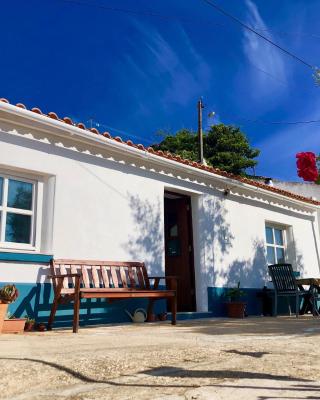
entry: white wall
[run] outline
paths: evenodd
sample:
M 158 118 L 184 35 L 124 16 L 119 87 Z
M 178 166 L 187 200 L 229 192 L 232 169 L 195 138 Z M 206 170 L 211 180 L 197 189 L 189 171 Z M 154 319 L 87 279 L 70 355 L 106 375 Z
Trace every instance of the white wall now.
M 43 211 L 43 238 L 40 250 L 64 258 L 124 260 L 142 260 L 146 262 L 151 274 L 164 275 L 163 195 L 165 189 L 178 190 L 190 194 L 192 201 L 196 285 L 198 310 L 207 310 L 207 287 L 234 284 L 239 280 L 244 287 L 262 287 L 266 280 L 265 239 L 265 222 L 270 221 L 290 227 L 293 234 L 289 244 L 291 262 L 306 275 L 319 276 L 319 262 L 318 258 L 319 230 L 311 208 L 296 207 L 285 200 L 274 201 L 260 193 L 248 192 L 240 193 L 231 188 L 231 194 L 224 196 L 222 191 L 223 185 L 218 182 L 214 185 L 166 171 L 154 171 L 147 162 L 142 166 L 125 157 L 118 158 L 107 148 L 100 154 L 84 145 L 75 144 L 68 139 L 62 140 L 54 140 L 47 134 L 28 132 L 19 127 L 19 134 L 23 135 L 0 133 L 0 143 L 1 165 L 12 170 L 24 170 L 43 175 L 46 179 L 47 188 Z M 33 282 L 46 274 L 42 268 L 39 273 L 37 266 L 14 263 L 0 263 L 0 281 Z M 1 129 L 10 131 L 10 127 L 3 125 Z M 53 205 L 47 205 L 50 197 Z M 85 155 L 83 151 L 94 153 Z

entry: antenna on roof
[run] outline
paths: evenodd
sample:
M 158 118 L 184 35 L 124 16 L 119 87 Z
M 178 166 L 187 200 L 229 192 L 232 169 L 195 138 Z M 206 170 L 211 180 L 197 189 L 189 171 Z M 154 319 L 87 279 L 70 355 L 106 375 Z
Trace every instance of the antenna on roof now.
M 198 159 L 199 163 L 203 164 L 204 159 L 203 158 L 203 141 L 202 122 L 202 110 L 204 107 L 202 100 L 202 98 L 201 97 L 198 101 L 197 105 L 198 111 Z
M 88 120 L 88 121 L 90 124 L 90 128 L 93 128 L 94 118 L 91 116 Z

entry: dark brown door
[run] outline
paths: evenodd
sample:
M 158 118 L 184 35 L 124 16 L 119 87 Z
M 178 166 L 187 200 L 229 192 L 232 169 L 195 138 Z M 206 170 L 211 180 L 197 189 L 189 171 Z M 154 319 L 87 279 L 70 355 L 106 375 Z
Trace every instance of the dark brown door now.
M 195 311 L 196 304 L 195 299 L 194 269 L 193 260 L 192 226 L 191 215 L 191 203 L 189 197 L 167 192 L 166 191 L 164 200 L 165 230 L 165 272 L 167 276 L 173 275 L 178 277 L 178 311 Z

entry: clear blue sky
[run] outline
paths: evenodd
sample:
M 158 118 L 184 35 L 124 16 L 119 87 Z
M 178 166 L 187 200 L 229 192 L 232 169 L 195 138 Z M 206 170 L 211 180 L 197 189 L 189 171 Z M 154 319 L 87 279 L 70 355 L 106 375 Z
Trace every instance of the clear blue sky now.
M 24 102 L 28 107 L 39 106 L 44 112 L 55 111 L 60 116 L 69 116 L 80 122 L 90 119 L 128 134 L 137 142 L 149 144 L 156 140 L 154 133 L 160 129 L 177 130 L 183 127 L 196 128 L 196 102 L 201 95 L 206 105 L 205 114 L 211 110 L 217 113 L 217 121 L 239 125 L 247 134 L 252 144 L 262 150 L 256 174 L 296 180 L 295 153 L 299 151 L 319 151 L 320 138 L 319 133 L 320 123 L 295 125 L 278 125 L 249 122 L 245 120 L 282 121 L 300 121 L 320 119 L 320 87 L 316 87 L 312 78 L 312 71 L 240 27 L 199 0 L 82 0 L 71 2 L 60 0 L 11 0 L 2 3 L 0 16 L 1 30 L 0 97 L 6 97 L 12 102 Z M 320 0 L 215 0 L 218 4 L 251 26 L 313 65 L 320 66 L 320 29 L 319 24 Z M 134 10 L 138 13 L 157 13 L 169 17 L 163 18 L 112 11 L 94 5 Z

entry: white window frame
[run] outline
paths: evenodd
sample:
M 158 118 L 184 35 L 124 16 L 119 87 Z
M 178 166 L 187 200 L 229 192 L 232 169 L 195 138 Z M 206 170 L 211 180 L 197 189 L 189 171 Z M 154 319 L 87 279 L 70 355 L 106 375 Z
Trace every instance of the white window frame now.
M 269 266 L 269 263 L 267 257 L 267 247 L 272 247 L 274 252 L 274 257 L 276 265 L 278 262 L 276 249 L 279 248 L 283 249 L 284 253 L 284 262 L 287 262 L 287 227 L 285 226 L 266 222 L 265 225 L 265 230 L 266 232 L 266 228 L 268 228 L 272 229 L 273 239 L 274 244 L 270 243 L 267 243 L 267 237 L 265 232 L 266 254 L 266 258 Z M 283 245 L 280 245 L 276 244 L 274 229 L 282 231 L 282 237 Z
M 2 201 L 0 204 L 1 221 L 0 222 L 0 250 L 7 251 L 19 250 L 24 251 L 38 251 L 40 250 L 42 207 L 43 183 L 40 179 L 34 178 L 23 174 L 6 172 L 0 170 L 0 177 L 3 178 L 3 184 Z M 31 215 L 30 243 L 5 242 L 6 217 L 8 212 L 24 215 Z M 16 180 L 32 184 L 32 205 L 31 210 L 27 210 L 9 207 L 7 206 L 8 188 L 9 179 Z

